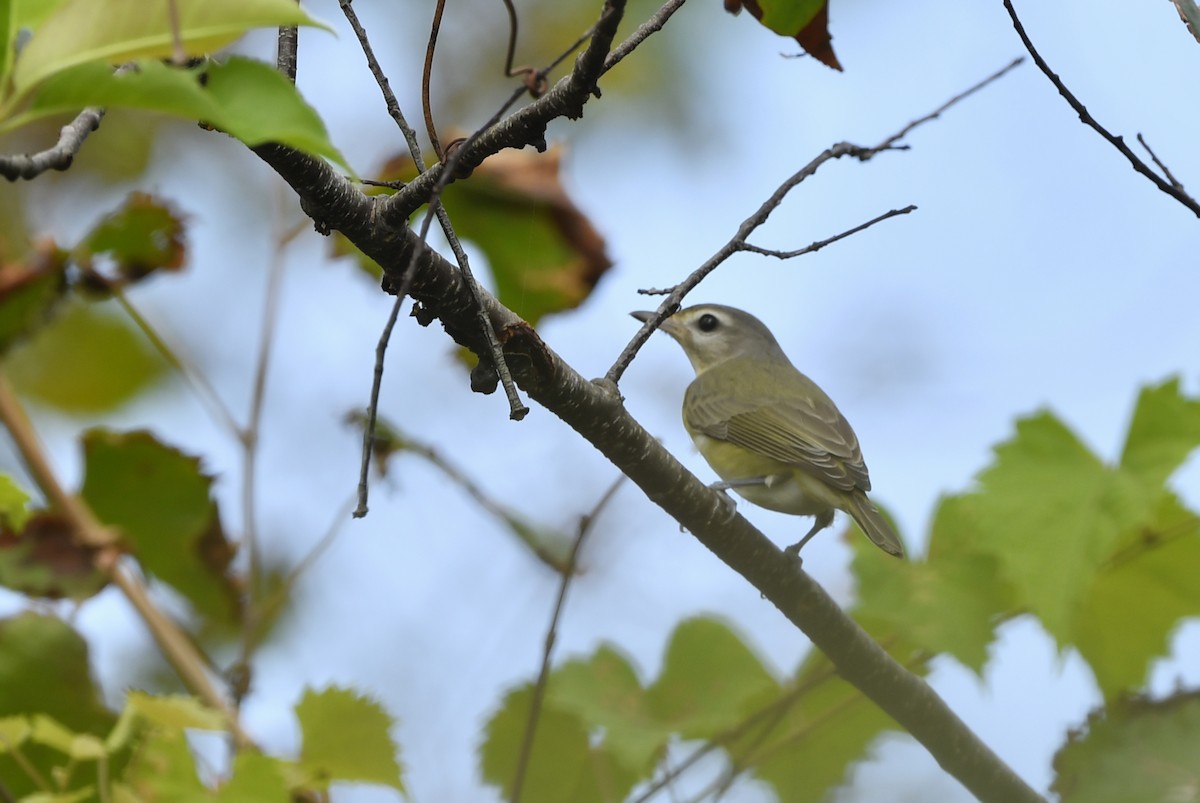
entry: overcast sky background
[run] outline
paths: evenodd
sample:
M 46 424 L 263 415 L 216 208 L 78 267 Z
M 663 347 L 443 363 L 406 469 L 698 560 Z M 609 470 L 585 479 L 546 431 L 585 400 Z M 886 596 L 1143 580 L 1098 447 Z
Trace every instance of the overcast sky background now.
M 1133 172 L 1113 148 L 1083 126 L 1041 73 L 1030 62 L 906 138 L 913 150 L 828 165 L 793 192 L 753 243 L 795 249 L 911 202 L 920 209 L 797 261 L 741 255 L 720 268 L 689 299 L 738 305 L 765 320 L 797 364 L 834 398 L 860 435 L 878 500 L 893 511 L 912 553 L 921 555 L 937 497 L 966 488 L 1019 415 L 1049 407 L 1106 458 L 1117 456 L 1138 388 L 1180 373 L 1189 392 L 1200 391 L 1200 281 L 1197 218 Z M 692 97 L 690 123 L 610 94 L 588 105 L 583 123 L 553 125 L 552 138 L 569 146 L 564 179 L 578 205 L 605 236 L 615 265 L 582 309 L 547 320 L 539 328 L 548 343 L 585 376 L 601 376 L 637 327 L 627 312 L 653 306 L 637 289 L 672 285 L 710 256 L 785 178 L 835 141 L 872 145 L 1023 53 L 1002 5 L 933 0 L 903 4 L 849 0 L 833 4 L 830 23 L 845 73 L 778 56 L 796 46 L 711 2 L 689 3 L 659 36 L 683 38 L 694 57 L 677 90 Z M 285 751 L 297 745 L 290 709 L 306 686 L 341 683 L 374 693 L 396 717 L 409 788 L 419 802 L 497 799 L 479 785 L 474 754 L 482 726 L 510 686 L 534 678 L 558 580 L 426 463 L 401 458 L 389 484 L 376 484 L 369 518 L 351 525 L 303 583 L 294 626 L 261 653 L 246 725 L 268 745 Z M 339 418 L 367 398 L 375 342 L 392 302 L 346 263 L 328 264 L 325 241 L 309 232 L 291 246 L 262 442 L 260 524 L 269 554 L 295 560 L 320 538 L 355 485 L 359 444 Z M 300 214 L 275 179 L 233 142 L 212 146 L 213 135 L 184 130 L 156 146 L 154 173 L 138 185 L 167 195 L 192 216 L 190 273 L 148 285 L 135 299 L 188 349 L 238 412 L 247 409 L 258 322 L 272 246 L 262 221 L 286 229 Z M 795 666 L 809 645 L 776 609 L 628 485 L 597 522 L 559 629 L 558 661 L 612 641 L 633 658 L 645 682 L 656 676 L 667 636 L 683 617 L 721 614 L 783 675 Z M 571 530 L 617 475 L 600 454 L 539 407 L 521 424 L 508 421 L 504 398 L 471 394 L 443 333 L 402 318 L 390 350 L 381 412 L 441 450 L 493 494 L 539 523 Z M 1200 50 L 1167 1 L 1131 8 L 1113 0 L 1021 4 L 1018 10 L 1043 55 L 1102 123 L 1131 142 L 1139 130 L 1194 195 L 1200 188 L 1194 89 Z M 1087 669 L 1070 651 L 1060 655 L 1035 621 L 1021 618 L 1004 626 L 982 680 L 949 659 L 936 659 L 930 681 L 972 728 L 1036 788 L 1049 787 L 1052 752 L 1100 699 Z M 327 121 L 334 141 L 363 174 L 402 146 L 334 3 L 307 7 L 339 28 L 339 38 L 303 31 L 298 85 Z M 631 412 L 704 480 L 714 478 L 683 432 L 678 406 L 692 369 L 668 337 L 653 338 L 621 385 Z M 226 516 L 238 522 L 238 453 L 178 383 L 117 414 L 116 426 L 151 426 L 216 471 Z M 914 741 L 887 737 L 838 800 L 970 800 Z M 111 591 L 81 610 L 101 678 L 117 700 L 129 661 L 148 641 Z M 356 3 L 410 120 L 417 120 L 415 55 L 393 9 Z M 32 204 L 64 240 L 90 225 L 93 194 L 73 189 L 70 175 L 30 184 Z M 830 532 L 806 548 L 806 569 L 841 601 L 853 599 L 848 549 Z M 1155 670 L 1155 689 L 1200 681 L 1200 627 L 1180 630 L 1175 657 Z M 65 474 L 79 473 L 73 437 L 86 420 L 39 417 Z M 781 544 L 794 542 L 809 523 L 741 504 L 740 511 Z M 1200 468 L 1194 458 L 1174 484 L 1193 506 L 1200 505 Z M 770 800 L 762 788 L 743 783 L 732 800 Z M 388 800 L 386 792 L 354 790 L 343 799 Z M 637 53 L 618 69 L 639 70 Z

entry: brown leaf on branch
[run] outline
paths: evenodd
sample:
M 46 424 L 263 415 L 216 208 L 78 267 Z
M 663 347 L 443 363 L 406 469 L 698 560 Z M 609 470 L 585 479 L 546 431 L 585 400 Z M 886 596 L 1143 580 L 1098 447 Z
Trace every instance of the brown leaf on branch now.
M 544 153 L 508 150 L 490 157 L 474 170 L 469 180 L 458 182 L 447 188 L 442 200 L 459 237 L 476 245 L 486 258 L 494 281 L 495 293 L 503 303 L 534 325 L 543 316 L 579 307 L 612 264 L 606 252 L 606 242 L 589 219 L 572 201 L 561 181 L 562 148 L 553 147 Z M 407 155 L 391 158 L 375 178 L 382 183 L 411 181 L 417 173 Z M 340 237 L 334 241 L 335 255 L 356 254 L 351 246 Z M 361 256 L 362 267 L 378 277 L 378 268 Z
M 86 599 L 101 590 L 108 580 L 94 565 L 95 550 L 77 542 L 68 519 L 60 514 L 42 511 L 34 514 L 19 534 L 6 528 L 0 529 L 0 585 L 30 596 L 51 599 Z
M 725 10 L 732 14 L 737 14 L 744 8 L 767 28 L 779 34 L 795 39 L 805 51 L 822 63 L 839 71 L 843 69 L 835 54 L 831 43 L 832 37 L 828 30 L 828 0 L 760 0 L 724 0 Z

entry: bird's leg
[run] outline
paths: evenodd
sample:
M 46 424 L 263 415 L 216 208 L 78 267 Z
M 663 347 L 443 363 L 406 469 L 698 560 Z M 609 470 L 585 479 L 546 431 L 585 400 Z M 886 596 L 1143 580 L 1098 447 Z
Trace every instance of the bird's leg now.
M 728 489 L 735 486 L 723 481 L 713 483 L 708 486 L 712 490 L 720 492 L 719 498 L 723 508 L 727 515 L 723 524 L 727 524 L 736 516 L 737 502 L 727 493 Z
M 772 478 L 769 476 L 760 476 L 762 477 L 745 478 L 734 480 L 724 480 L 710 484 L 709 489 L 720 491 L 725 491 L 741 487 L 758 486 L 770 486 Z
M 793 555 L 799 560 L 799 554 L 802 547 L 814 537 L 819 532 L 832 524 L 834 517 L 833 509 L 816 515 L 813 526 L 808 532 L 799 542 L 787 547 L 784 551 L 786 554 Z

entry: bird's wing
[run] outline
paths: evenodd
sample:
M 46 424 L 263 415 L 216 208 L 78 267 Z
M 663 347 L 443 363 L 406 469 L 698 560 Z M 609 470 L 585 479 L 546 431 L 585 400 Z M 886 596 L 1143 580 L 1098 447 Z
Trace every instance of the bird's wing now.
M 782 386 L 781 399 L 747 399 L 737 392 L 715 392 L 707 371 L 690 386 L 684 402 L 684 419 L 689 429 L 715 439 L 729 442 L 783 463 L 805 470 L 835 488 L 847 491 L 855 489 L 870 490 L 870 481 L 857 438 L 846 420 L 823 392 L 805 376 L 797 374 L 804 384 L 793 388 Z

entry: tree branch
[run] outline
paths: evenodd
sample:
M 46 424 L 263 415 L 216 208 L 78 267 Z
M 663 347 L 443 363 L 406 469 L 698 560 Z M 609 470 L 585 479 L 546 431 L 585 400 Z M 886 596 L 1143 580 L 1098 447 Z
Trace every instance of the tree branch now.
M 1171 180 L 1166 180 L 1158 175 L 1125 144 L 1123 137 L 1114 135 L 1096 121 L 1084 106 L 1053 71 L 1036 49 L 1027 34 L 1010 0 L 1003 0 L 1003 4 L 1010 17 L 1018 36 L 1038 67 L 1047 77 L 1083 122 L 1116 148 L 1130 163 L 1135 170 L 1147 178 L 1161 191 L 1174 198 L 1200 218 L 1200 203 L 1185 192 L 1182 186 L 1163 168 Z M 1157 163 L 1157 158 L 1151 154 Z
M 587 381 L 549 349 L 530 326 L 484 291 L 482 304 L 502 342 L 515 379 L 528 395 L 577 431 L 698 540 L 763 594 L 828 656 L 842 676 L 870 698 L 927 748 L 941 766 L 983 801 L 1039 801 L 1043 800 L 986 746 L 921 679 L 905 670 L 848 617 L 814 580 L 739 514 L 729 521 L 727 508 L 717 493 L 693 476 L 626 412 L 616 385 L 608 380 Z M 417 304 L 416 319 L 427 324 L 437 317 L 452 339 L 481 355 L 488 353 L 477 323 L 475 302 L 456 267 L 427 246 L 409 228 L 387 228 L 376 213 L 377 199 L 365 197 L 321 161 L 274 144 L 253 149 L 300 194 L 303 208 L 323 227 L 337 228 L 385 270 L 384 289 L 393 290 L 404 281 Z M 416 266 L 411 276 L 403 276 L 411 258 Z
M 335 228 L 384 269 L 383 288 L 393 294 L 402 289 L 415 300 L 414 315 L 424 326 L 438 318 L 451 338 L 486 359 L 490 355 L 477 316 L 481 309 L 497 334 L 514 377 L 527 394 L 578 432 L 699 541 L 756 588 L 823 651 L 842 675 L 923 744 L 942 767 L 983 801 L 1039 801 L 1043 800 L 990 750 L 920 678 L 905 670 L 848 617 L 815 581 L 738 513 L 731 520 L 724 500 L 684 467 L 626 412 L 616 383 L 606 378 L 589 383 L 547 347 L 531 326 L 481 288 L 468 286 L 468 279 L 406 226 L 409 212 L 434 190 L 444 167 L 438 164 L 391 198 L 367 197 L 320 160 L 272 143 L 252 149 L 295 189 L 303 208 L 324 232 Z M 619 8 L 609 3 L 587 50 L 577 60 L 575 70 L 544 96 L 462 145 L 462 165 L 468 170 L 499 149 L 543 143 L 545 124 L 557 116 L 578 117 L 601 69 L 615 29 Z M 865 160 L 881 150 L 895 148 L 894 138 L 873 149 L 841 143 L 792 177 L 797 183 L 827 160 L 849 154 Z
M 88 135 L 98 127 L 105 113 L 104 109 L 96 107 L 86 107 L 70 123 L 62 127 L 59 140 L 54 147 L 31 155 L 27 154 L 0 156 L 0 174 L 11 181 L 18 179 L 31 179 L 48 170 L 65 171 L 70 167 Z

